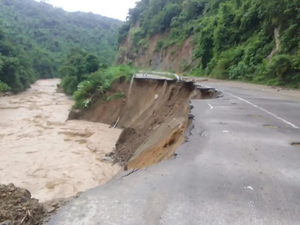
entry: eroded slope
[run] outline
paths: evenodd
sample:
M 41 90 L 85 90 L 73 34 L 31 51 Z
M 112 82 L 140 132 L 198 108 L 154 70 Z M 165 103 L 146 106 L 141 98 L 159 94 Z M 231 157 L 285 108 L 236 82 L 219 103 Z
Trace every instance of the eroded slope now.
M 82 119 L 107 123 L 118 127 L 123 128 L 115 149 L 110 156 L 113 156 L 114 162 L 123 165 L 125 169 L 140 168 L 152 165 L 166 159 L 168 159 L 173 155 L 176 148 L 185 141 L 185 132 L 189 126 L 189 119 L 188 115 L 190 111 L 189 99 L 194 98 L 213 98 L 217 93 L 213 90 L 207 90 L 203 91 L 197 88 L 193 82 L 179 82 L 171 80 L 165 80 L 143 79 L 140 78 L 134 79 L 131 85 L 121 78 L 115 82 L 111 91 L 113 93 L 126 93 L 126 97 L 121 98 L 108 101 L 104 101 L 103 98 L 96 100 L 90 109 L 82 113 Z

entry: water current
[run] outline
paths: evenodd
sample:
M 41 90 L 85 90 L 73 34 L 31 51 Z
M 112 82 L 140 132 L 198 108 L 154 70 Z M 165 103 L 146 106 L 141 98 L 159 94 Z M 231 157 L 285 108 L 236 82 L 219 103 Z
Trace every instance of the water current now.
M 73 100 L 64 94 L 56 92 L 57 84 L 61 81 L 58 79 L 53 79 L 49 80 L 39 80 L 27 91 L 16 95 L 5 97 L 0 97 L 0 184 L 6 184 L 13 183 L 17 186 L 28 189 L 32 194 L 33 197 L 38 198 L 41 202 L 56 198 L 66 198 L 106 182 L 119 171 L 120 167 L 101 160 L 106 154 L 112 150 L 121 130 L 117 129 L 110 129 L 108 125 L 99 123 L 75 120 L 66 122 L 69 111 L 73 104 Z

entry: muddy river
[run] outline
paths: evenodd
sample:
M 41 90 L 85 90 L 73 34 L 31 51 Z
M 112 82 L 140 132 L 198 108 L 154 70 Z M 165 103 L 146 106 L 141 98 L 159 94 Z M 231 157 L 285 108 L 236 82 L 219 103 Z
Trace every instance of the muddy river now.
M 33 197 L 38 198 L 41 202 L 56 198 L 64 198 L 76 195 L 78 193 L 102 184 L 106 182 L 120 170 L 117 165 L 113 166 L 109 163 L 101 161 L 104 155 L 112 150 L 121 130 L 117 129 L 110 129 L 108 125 L 83 121 L 66 121 L 70 109 L 73 104 L 73 100 L 62 93 L 56 93 L 56 86 L 59 82 L 58 78 L 51 80 L 40 80 L 35 83 L 30 90 L 14 96 L 4 97 L 0 97 L 0 184 L 6 184 L 13 183 L 17 186 L 28 189 L 32 194 Z

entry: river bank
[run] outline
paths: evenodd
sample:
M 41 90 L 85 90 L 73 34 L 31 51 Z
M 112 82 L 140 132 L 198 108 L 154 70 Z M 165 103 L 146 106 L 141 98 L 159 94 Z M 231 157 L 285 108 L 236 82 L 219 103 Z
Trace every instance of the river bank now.
M 17 95 L 2 97 L 0 99 L 0 137 L 1 141 L 0 174 L 1 184 L 6 184 L 13 183 L 17 186 L 29 190 L 34 198 L 38 199 L 42 202 L 53 199 L 60 198 L 67 198 L 106 182 L 119 171 L 120 167 L 116 165 L 113 166 L 109 163 L 102 161 L 103 156 L 107 153 L 111 152 L 120 134 L 121 129 L 110 129 L 108 125 L 99 123 L 95 123 L 84 121 L 66 121 L 69 113 L 69 110 L 73 104 L 73 100 L 62 93 L 56 93 L 56 85 L 60 82 L 58 78 L 50 80 L 39 80 L 27 91 Z

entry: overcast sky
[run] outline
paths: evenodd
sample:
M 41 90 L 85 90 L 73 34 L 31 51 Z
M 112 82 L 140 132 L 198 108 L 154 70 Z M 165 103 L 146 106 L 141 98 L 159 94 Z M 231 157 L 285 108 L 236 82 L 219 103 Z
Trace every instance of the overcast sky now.
M 128 11 L 129 8 L 133 8 L 135 5 L 136 0 L 49 0 L 48 3 L 49 3 L 56 6 L 61 7 L 67 11 L 78 11 L 91 12 L 105 16 L 125 21 Z

